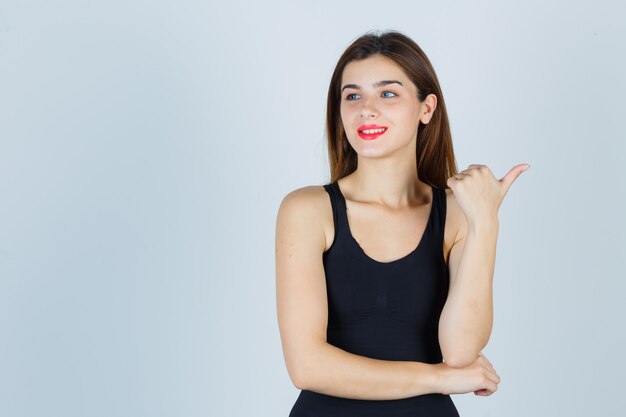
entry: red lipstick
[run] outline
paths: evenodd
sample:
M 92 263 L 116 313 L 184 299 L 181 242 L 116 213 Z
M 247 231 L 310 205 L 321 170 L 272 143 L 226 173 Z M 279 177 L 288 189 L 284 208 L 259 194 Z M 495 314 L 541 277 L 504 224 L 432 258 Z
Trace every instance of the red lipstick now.
M 387 130 L 387 126 L 381 126 L 373 124 L 368 125 L 361 125 L 358 129 L 358 133 L 361 138 L 365 140 L 370 140 L 375 139 L 384 134 Z M 365 130 L 369 131 L 369 133 L 362 132 Z M 371 132 L 374 130 L 379 130 L 376 132 Z

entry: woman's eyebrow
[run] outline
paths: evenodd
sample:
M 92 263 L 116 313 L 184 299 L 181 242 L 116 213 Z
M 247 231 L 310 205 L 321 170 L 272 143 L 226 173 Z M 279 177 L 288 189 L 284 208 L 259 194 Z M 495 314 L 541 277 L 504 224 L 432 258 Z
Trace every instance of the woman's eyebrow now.
M 402 86 L 404 85 L 399 81 L 397 80 L 383 80 L 372 84 L 373 88 L 376 88 L 390 84 L 396 83 Z M 347 84 L 342 87 L 341 91 L 343 92 L 344 89 L 348 88 L 357 89 L 361 89 L 359 85 L 353 84 Z

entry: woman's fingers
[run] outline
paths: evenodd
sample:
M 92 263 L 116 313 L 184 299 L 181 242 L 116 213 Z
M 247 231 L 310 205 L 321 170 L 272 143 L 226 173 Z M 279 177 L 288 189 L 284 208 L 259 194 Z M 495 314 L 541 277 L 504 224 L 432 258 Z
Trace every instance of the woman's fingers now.
M 479 354 L 480 358 L 479 360 L 483 362 L 484 369 L 484 373 L 486 380 L 485 382 L 486 388 L 479 390 L 475 392 L 476 395 L 485 396 L 490 395 L 495 392 L 500 381 L 500 377 L 496 372 L 491 362 L 490 362 L 482 352 Z
M 494 393 L 486 389 L 480 389 L 482 390 L 474 391 L 475 395 L 482 396 L 488 396 Z
M 486 356 L 481 352 L 480 355 L 487 364 L 491 367 L 493 367 L 492 363 L 488 360 Z

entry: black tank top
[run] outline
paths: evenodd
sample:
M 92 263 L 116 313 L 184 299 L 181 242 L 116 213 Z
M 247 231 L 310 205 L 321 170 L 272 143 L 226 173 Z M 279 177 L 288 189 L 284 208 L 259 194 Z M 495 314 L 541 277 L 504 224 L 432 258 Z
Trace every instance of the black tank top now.
M 443 241 L 446 212 L 446 198 L 445 189 L 432 187 L 432 204 L 427 224 L 419 244 L 411 253 L 390 262 L 380 262 L 368 256 L 350 233 L 345 199 L 336 181 L 323 185 L 330 197 L 333 214 L 335 235 L 333 243 L 322 256 L 326 278 L 328 310 L 327 342 L 351 353 L 377 359 L 400 361 L 415 361 L 433 364 L 443 361 L 438 339 L 439 318 L 447 297 L 449 282 L 447 265 L 443 256 Z M 290 417 L 366 416 L 370 417 L 425 416 L 458 417 L 458 412 L 449 395 L 434 393 L 393 400 L 360 400 L 333 396 L 302 389 L 291 411 Z

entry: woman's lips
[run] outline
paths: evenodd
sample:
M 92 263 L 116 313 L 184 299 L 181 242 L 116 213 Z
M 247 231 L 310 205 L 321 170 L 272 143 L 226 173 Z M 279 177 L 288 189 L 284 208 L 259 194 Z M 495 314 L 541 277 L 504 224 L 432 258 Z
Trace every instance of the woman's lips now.
M 370 140 L 375 139 L 382 135 L 387 131 L 387 127 L 383 126 L 371 125 L 364 125 L 358 128 L 358 134 L 362 139 L 366 140 Z M 374 134 L 373 131 L 377 131 Z M 367 131 L 368 133 L 363 132 Z

